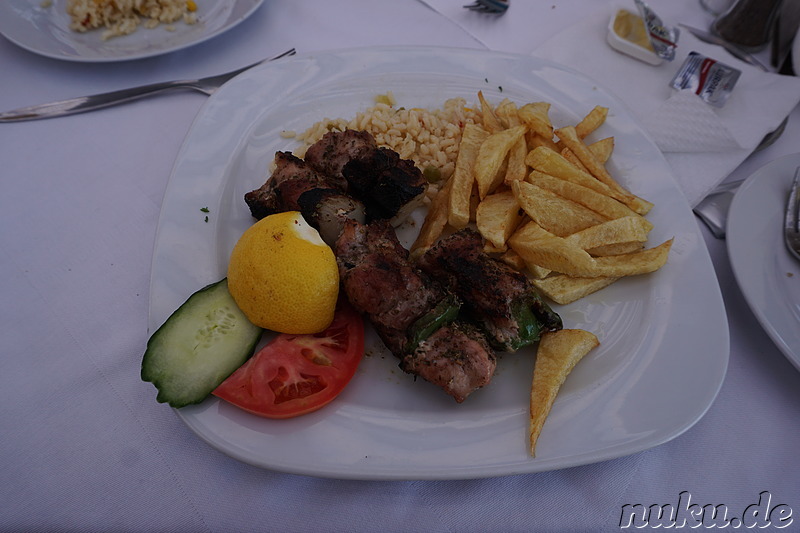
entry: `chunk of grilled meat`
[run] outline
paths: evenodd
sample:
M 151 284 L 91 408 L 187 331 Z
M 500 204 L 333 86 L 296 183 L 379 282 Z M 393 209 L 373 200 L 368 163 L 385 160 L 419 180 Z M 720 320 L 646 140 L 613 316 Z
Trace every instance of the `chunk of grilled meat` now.
M 562 329 L 562 319 L 541 299 L 526 276 L 483 252 L 483 240 L 479 233 L 470 229 L 464 229 L 441 240 L 419 259 L 418 266 L 430 276 L 453 290 L 464 301 L 464 308 L 486 332 L 492 345 L 504 351 L 513 351 L 538 340 L 541 332 Z
M 459 323 L 453 310 L 454 296 L 411 264 L 408 251 L 401 245 L 388 221 L 382 220 L 363 225 L 353 221 L 347 221 L 335 247 L 344 292 L 353 306 L 366 315 L 389 350 L 401 360 L 401 368 L 439 386 L 459 402 L 463 401 L 470 393 L 489 382 L 496 366 L 495 356 L 484 337 L 479 331 Z
M 298 199 L 305 192 L 314 188 L 326 188 L 338 190 L 342 190 L 339 183 L 320 174 L 313 169 L 304 161 L 288 152 L 277 152 L 275 156 L 275 168 L 270 177 L 260 188 L 246 193 L 244 198 L 253 216 L 258 220 L 271 214 L 288 211 L 300 211 Z
M 400 366 L 404 371 L 417 375 L 438 386 L 460 403 L 473 391 L 488 384 L 493 376 L 496 368 L 496 358 L 486 339 L 471 325 L 455 322 L 440 328 L 418 346 L 414 352 L 403 357 Z
M 345 165 L 355 159 L 359 159 L 378 148 L 374 138 L 371 134 L 365 131 L 348 130 L 341 132 L 327 132 L 322 138 L 307 149 L 304 158 L 310 167 L 319 173 L 341 181 L 346 182 L 342 171 Z
M 427 189 L 427 181 L 412 161 L 401 159 L 398 153 L 390 149 L 378 146 L 373 136 L 369 132 L 349 130 L 341 132 L 329 132 L 306 150 L 305 160 L 309 166 L 321 174 L 339 180 L 346 180 L 348 192 L 361 200 L 366 206 L 368 220 L 383 219 L 390 219 L 396 224 L 402 221 L 422 200 Z
M 420 205 L 427 189 L 427 181 L 412 161 L 401 159 L 398 153 L 386 148 L 377 148 L 363 154 L 344 165 L 342 172 L 353 194 L 362 199 L 366 205 L 368 219 L 391 219 L 395 225 L 407 218 L 413 209 Z
M 386 221 L 377 221 L 364 225 L 347 220 L 334 248 L 339 268 L 342 287 L 352 305 L 361 312 L 366 314 L 389 350 L 399 357 L 405 352 L 408 341 L 407 333 L 411 325 L 446 297 L 447 293 L 438 283 L 434 283 L 411 264 L 408 258 L 408 252 L 399 242 L 393 229 Z

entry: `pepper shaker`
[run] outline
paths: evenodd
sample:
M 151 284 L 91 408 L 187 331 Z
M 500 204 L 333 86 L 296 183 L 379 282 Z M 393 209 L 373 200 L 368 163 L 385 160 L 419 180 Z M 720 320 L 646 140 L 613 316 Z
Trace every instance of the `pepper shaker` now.
M 748 52 L 757 52 L 764 49 L 772 38 L 776 19 L 783 0 L 737 0 L 728 10 L 723 13 L 713 22 L 711 27 L 712 31 L 730 43 L 734 44 Z

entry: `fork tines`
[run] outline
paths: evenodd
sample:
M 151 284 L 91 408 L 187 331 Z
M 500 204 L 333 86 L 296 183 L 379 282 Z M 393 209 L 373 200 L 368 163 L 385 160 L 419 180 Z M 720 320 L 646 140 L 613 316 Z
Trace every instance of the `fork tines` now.
M 509 6 L 509 0 L 476 0 L 474 3 L 462 6 L 465 8 L 473 11 L 486 13 L 499 14 L 505 13 Z
M 788 249 L 793 256 L 800 260 L 800 190 L 800 167 L 797 167 L 794 177 L 786 207 L 784 227 L 784 232 L 785 242 Z

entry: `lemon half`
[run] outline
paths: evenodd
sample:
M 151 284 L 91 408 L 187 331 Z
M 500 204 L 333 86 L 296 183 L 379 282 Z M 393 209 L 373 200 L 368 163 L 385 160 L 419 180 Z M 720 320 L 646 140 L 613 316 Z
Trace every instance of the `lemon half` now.
M 321 238 L 316 230 L 307 223 L 299 212 L 293 211 L 268 216 L 255 223 L 244 232 L 232 251 L 227 274 L 229 291 L 240 308 L 250 321 L 263 328 L 282 333 L 303 334 L 320 332 L 331 324 L 335 311 L 339 288 L 338 266 L 332 250 Z

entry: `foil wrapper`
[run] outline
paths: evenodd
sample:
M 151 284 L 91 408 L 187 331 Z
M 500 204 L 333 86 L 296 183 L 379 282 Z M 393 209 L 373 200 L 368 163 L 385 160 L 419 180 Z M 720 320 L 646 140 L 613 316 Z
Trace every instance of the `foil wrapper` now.
M 675 53 L 680 33 L 680 30 L 676 27 L 666 26 L 661 19 L 646 3 L 641 0 L 634 0 L 637 6 L 640 15 L 644 21 L 648 32 L 649 37 L 655 52 L 658 56 L 667 61 L 672 61 L 675 57 Z
M 707 103 L 718 108 L 723 107 L 739 78 L 741 71 L 699 53 L 692 51 L 688 56 L 671 81 L 671 87 L 678 90 L 691 90 Z

